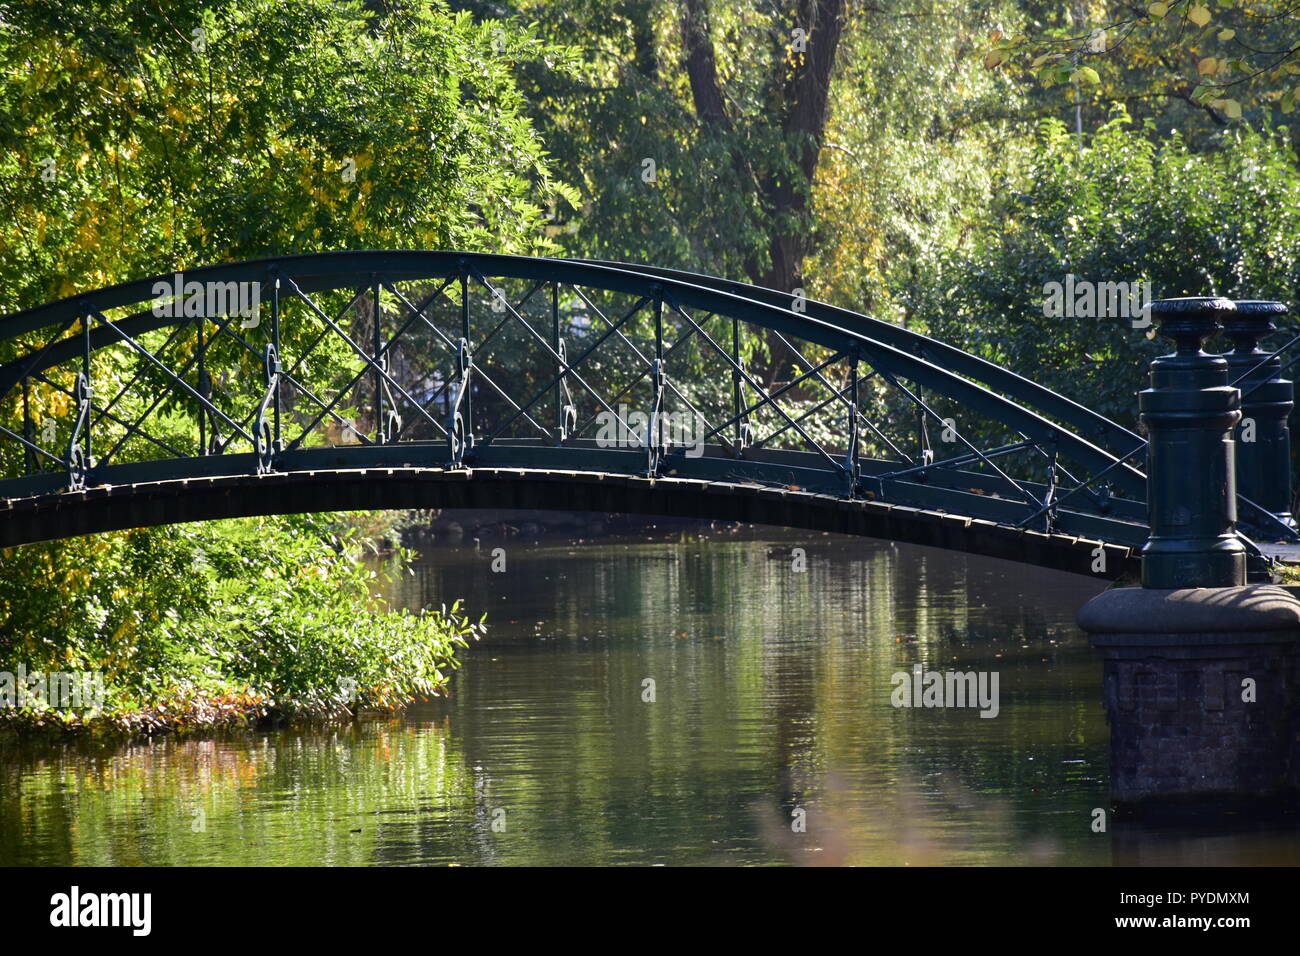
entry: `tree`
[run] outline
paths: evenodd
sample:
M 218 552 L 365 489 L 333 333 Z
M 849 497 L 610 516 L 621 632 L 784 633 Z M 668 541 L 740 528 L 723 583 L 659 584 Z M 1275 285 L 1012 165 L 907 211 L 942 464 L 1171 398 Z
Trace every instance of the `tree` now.
M 1160 0 L 1151 3 L 1074 5 L 1072 17 L 1028 22 L 1023 32 L 991 33 L 984 66 L 1034 78 L 1045 88 L 1062 87 L 1083 101 L 1097 101 L 1103 113 L 1118 102 L 1133 107 L 1140 102 L 1181 105 L 1178 114 L 1195 128 L 1217 129 L 1254 114 L 1261 118 L 1294 112 L 1300 92 L 1300 11 L 1294 4 L 1256 0 Z
M 0 54 L 0 313 L 130 278 L 241 258 L 332 249 L 449 247 L 528 252 L 551 248 L 540 233 L 541 197 L 564 189 L 553 178 L 513 77 L 515 58 L 545 55 L 538 40 L 510 23 L 475 22 L 436 3 L 390 2 L 377 13 L 356 2 L 229 0 L 214 5 L 193 0 L 75 0 L 57 5 L 22 0 L 5 6 Z
M 756 283 L 789 292 L 802 286 L 804 262 L 813 234 L 813 184 L 822 152 L 839 45 L 849 16 L 845 0 L 796 0 L 760 5 L 739 2 L 622 0 L 558 5 L 522 0 L 509 9 L 522 18 L 537 18 L 542 35 L 555 44 L 581 42 L 574 71 L 563 77 L 535 62 L 523 65 L 522 78 L 540 128 L 561 169 L 577 180 L 582 193 L 580 220 L 575 223 L 572 210 L 556 209 L 556 233 L 575 227 L 568 246 L 597 257 L 631 259 L 747 277 Z M 497 4 L 470 4 L 480 15 L 498 9 Z M 775 360 L 768 366 L 768 379 L 784 367 Z
M 768 227 L 766 255 L 750 255 L 745 262 L 746 273 L 757 284 L 787 292 L 803 284 L 803 263 L 808 247 L 812 186 L 820 159 L 828 114 L 831 79 L 845 21 L 845 0 L 798 0 L 788 12 L 790 41 L 782 42 L 778 35 L 769 45 L 767 69 L 761 80 L 758 99 L 767 113 L 756 118 L 728 111 L 717 69 L 706 0 L 684 0 L 681 25 L 687 72 L 697 121 L 701 127 L 728 142 L 728 156 L 752 187 Z M 756 121 L 768 128 L 750 136 L 770 140 L 776 148 L 764 158 L 742 148 L 735 134 L 737 123 Z
M 1011 11 L 1009 6 L 926 0 L 892 0 L 851 21 L 840 45 L 844 66 L 835 79 L 823 153 L 814 186 L 814 242 L 804 270 L 816 297 L 904 324 L 926 318 L 912 314 L 908 292 L 936 252 L 954 247 L 986 216 L 996 178 L 1003 169 L 1020 161 L 1031 133 L 1034 107 L 1009 77 L 980 67 L 987 28 Z
M 1294 299 L 1300 286 L 1300 182 L 1295 153 L 1285 137 L 1239 130 L 1232 148 L 1196 154 L 1178 136 L 1158 139 L 1148 130 L 1134 130 L 1127 115 L 1120 110 L 1082 146 L 1060 120 L 1044 121 L 1028 165 L 1001 178 L 990 213 L 960 248 L 927 258 L 919 271 L 923 279 L 912 291 L 913 305 L 937 338 L 980 355 L 1077 400 L 1125 425 L 1136 426 L 1135 392 L 1144 386 L 1149 360 L 1168 349 L 1137 316 L 1100 307 L 1061 310 L 1050 307 L 1051 283 L 1093 287 L 1140 284 L 1141 299 L 1212 294 L 1238 298 Z
M 228 0 L 215 6 L 193 0 L 74 0 L 57 8 L 24 0 L 7 7 L 0 45 L 5 80 L 0 95 L 0 313 L 134 278 L 259 256 L 357 248 L 451 248 L 528 253 L 556 249 L 541 230 L 543 197 L 568 192 L 553 176 L 514 79 L 516 58 L 549 55 L 542 42 L 516 24 L 474 20 L 441 4 L 387 3 L 379 13 L 356 2 L 309 0 L 286 8 L 272 0 Z M 214 345 L 214 359 L 228 370 L 212 382 L 216 395 L 261 390 L 258 358 L 224 337 Z M 314 391 L 351 378 L 356 357 L 331 336 L 305 372 Z M 31 396 L 35 417 L 70 420 L 67 393 L 41 385 Z M 140 368 L 96 368 L 106 394 Z M 195 347 L 194 335 L 176 342 L 165 357 L 181 365 Z M 196 431 L 196 405 L 177 406 L 177 429 Z M 316 334 L 306 322 L 284 329 L 289 348 Z M 32 346 L 35 339 L 0 343 L 0 360 L 9 360 Z M 0 408 L 0 421 L 22 421 L 13 397 Z M 161 374 L 145 366 L 145 382 Z

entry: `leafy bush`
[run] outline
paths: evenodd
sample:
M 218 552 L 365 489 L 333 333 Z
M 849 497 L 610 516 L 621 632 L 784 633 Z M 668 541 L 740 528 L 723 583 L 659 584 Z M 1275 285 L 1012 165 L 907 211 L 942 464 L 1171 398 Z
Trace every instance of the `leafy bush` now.
M 235 700 L 238 714 L 331 714 L 353 706 L 391 707 L 444 689 L 457 652 L 480 633 L 482 622 L 471 622 L 458 606 L 419 613 L 388 609 L 375 593 L 385 577 L 400 572 L 409 556 L 403 554 L 377 569 L 364 559 L 357 533 L 323 516 L 296 516 L 272 519 L 246 519 L 146 529 L 0 551 L 0 669 L 15 673 L 20 662 L 29 671 L 101 671 L 107 693 L 106 714 L 129 724 L 136 717 L 170 712 L 177 721 Z M 19 724 L 34 718 L 76 723 L 79 716 L 38 707 L 43 713 L 18 714 Z

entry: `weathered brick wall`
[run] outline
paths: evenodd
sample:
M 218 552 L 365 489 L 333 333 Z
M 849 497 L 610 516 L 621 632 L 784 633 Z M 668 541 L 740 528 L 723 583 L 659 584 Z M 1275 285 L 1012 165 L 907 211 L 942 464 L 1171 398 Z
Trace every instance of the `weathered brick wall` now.
M 1150 648 L 1144 652 L 1132 647 L 1122 656 L 1105 655 L 1104 696 L 1111 727 L 1112 793 L 1118 801 L 1137 801 L 1164 795 L 1191 796 L 1281 795 L 1300 785 L 1300 662 L 1293 644 L 1273 644 Z M 1243 680 L 1254 679 L 1254 702 L 1243 701 Z

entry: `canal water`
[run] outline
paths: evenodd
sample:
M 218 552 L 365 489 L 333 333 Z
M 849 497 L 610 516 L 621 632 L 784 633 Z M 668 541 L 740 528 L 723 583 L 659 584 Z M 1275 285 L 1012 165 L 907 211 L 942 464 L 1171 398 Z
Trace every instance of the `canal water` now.
M 412 706 L 402 714 L 326 729 L 246 732 L 203 740 L 157 740 L 125 746 L 4 746 L 0 756 L 0 864 L 192 865 L 769 864 L 1215 864 L 1300 862 L 1298 834 L 1250 822 L 1193 831 L 1097 820 L 1106 803 L 1107 745 L 1100 666 L 1073 622 L 1075 611 L 1102 586 L 1087 578 L 947 552 L 839 536 L 741 529 L 675 534 L 662 540 L 528 543 L 514 539 L 430 550 L 392 596 L 412 608 L 462 597 L 471 612 L 488 612 L 488 635 L 467 653 L 446 697 Z M 980 707 L 898 707 L 894 676 L 922 672 L 972 672 L 997 679 L 996 716 L 982 717 Z

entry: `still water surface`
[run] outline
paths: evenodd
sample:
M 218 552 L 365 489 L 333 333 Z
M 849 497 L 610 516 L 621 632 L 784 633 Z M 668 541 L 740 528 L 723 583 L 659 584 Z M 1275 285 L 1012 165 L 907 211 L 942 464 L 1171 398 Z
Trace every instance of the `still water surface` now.
M 79 747 L 0 747 L 0 864 L 196 865 L 443 864 L 1187 864 L 1300 862 L 1300 839 L 1294 831 L 1254 827 L 1193 831 L 1115 823 L 1093 833 L 1093 809 L 1106 806 L 1107 740 L 1098 664 L 1072 620 L 1078 607 L 1101 588 L 1090 579 L 952 553 L 852 538 L 781 533 L 771 529 L 684 536 L 667 541 L 533 544 L 506 541 L 506 572 L 491 572 L 491 545 L 439 549 L 425 556 L 393 597 L 412 608 L 462 597 L 473 612 L 488 611 L 488 636 L 467 653 L 447 698 L 414 705 L 401 715 L 329 729 L 245 732 L 207 740 L 160 740 L 96 750 Z M 999 714 L 987 720 L 975 709 L 908 709 L 891 706 L 892 674 L 925 668 L 999 673 Z M 806 571 L 794 571 L 793 548 L 806 551 Z

